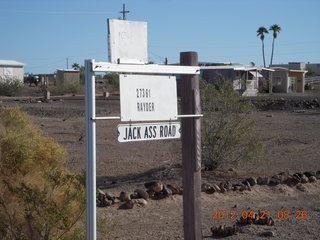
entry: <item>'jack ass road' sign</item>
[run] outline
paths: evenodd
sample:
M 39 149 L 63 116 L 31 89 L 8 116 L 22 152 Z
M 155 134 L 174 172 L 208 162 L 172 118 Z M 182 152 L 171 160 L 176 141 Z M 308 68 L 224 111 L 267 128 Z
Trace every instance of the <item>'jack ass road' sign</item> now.
M 175 139 L 180 138 L 181 134 L 180 122 L 163 122 L 161 123 L 152 123 L 130 124 L 122 124 L 118 125 L 118 142 L 122 142 L 141 141 L 152 140 Z

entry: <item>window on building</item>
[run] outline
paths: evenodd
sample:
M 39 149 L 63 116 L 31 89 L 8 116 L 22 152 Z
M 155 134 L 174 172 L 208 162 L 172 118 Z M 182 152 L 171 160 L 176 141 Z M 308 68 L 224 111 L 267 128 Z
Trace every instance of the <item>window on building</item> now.
M 13 68 L 7 68 L 9 67 L 5 68 L 4 69 L 4 76 L 13 76 Z

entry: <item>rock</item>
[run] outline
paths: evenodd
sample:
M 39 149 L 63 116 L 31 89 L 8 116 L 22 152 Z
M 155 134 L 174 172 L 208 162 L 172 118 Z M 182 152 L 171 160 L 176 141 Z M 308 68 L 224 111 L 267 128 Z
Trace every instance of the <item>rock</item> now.
M 208 186 L 205 191 L 205 193 L 210 194 L 214 194 L 212 193 L 216 192 L 214 188 L 212 186 Z
M 296 173 L 294 173 L 293 176 L 300 178 L 304 175 L 303 174 L 298 172 Z
M 147 190 L 148 195 L 149 193 L 149 198 L 154 198 L 156 193 L 153 191 Z
M 219 186 L 220 188 L 225 186 L 227 184 L 224 182 L 220 182 Z
M 129 194 L 125 192 L 121 192 L 119 198 L 120 201 L 122 202 L 126 202 L 130 200 L 131 200 L 129 195 L 127 195 Z
M 145 186 L 147 189 L 157 193 L 161 192 L 163 189 L 163 184 L 159 181 L 155 181 L 151 182 L 145 183 Z
M 227 191 L 224 187 L 220 187 L 221 193 L 225 193 Z
M 114 197 L 113 196 L 111 200 L 113 204 L 121 203 L 120 202 L 120 200 L 118 198 Z
M 296 174 L 293 174 L 293 178 L 297 180 L 298 182 L 299 180 L 299 184 L 301 182 L 301 178 L 300 175 Z
M 217 184 L 213 184 L 212 187 L 216 192 L 220 192 L 222 190 L 220 188 Z
M 106 199 L 105 192 L 98 188 L 97 191 L 97 199 L 101 202 L 105 200 Z
M 130 199 L 138 199 L 139 197 L 137 193 L 136 192 L 132 194 L 130 194 Z M 149 193 L 148 196 L 149 198 Z
M 221 182 L 219 185 L 220 188 L 225 188 L 227 192 L 228 191 L 232 190 L 232 184 L 227 181 L 223 181 L 225 182 Z
M 220 225 L 219 227 L 214 227 L 216 226 L 211 227 L 212 236 L 215 237 L 225 237 L 229 236 L 234 235 L 240 232 L 240 228 L 235 225 L 231 226 Z
M 241 187 L 241 185 L 237 184 L 233 184 L 232 186 L 232 190 L 235 191 L 239 191 Z
M 181 187 L 176 188 L 178 189 L 178 194 L 181 195 L 183 194 L 183 188 Z
M 270 179 L 275 179 L 276 181 L 280 183 L 284 183 L 287 179 L 289 175 L 288 173 L 284 172 L 277 174 L 271 177 L 273 178 Z
M 286 181 L 286 183 L 290 186 L 294 186 L 298 184 L 299 182 L 300 184 L 300 178 L 298 178 L 294 176 L 289 176 Z
M 163 188 L 162 192 L 164 196 L 164 197 L 168 197 L 172 195 L 172 191 L 168 188 L 165 186 L 163 186 Z
M 109 200 L 105 199 L 103 202 L 103 204 L 105 207 L 110 206 L 114 203 L 113 202 Z
M 149 194 L 144 190 L 140 189 L 137 189 L 133 192 L 136 193 L 137 197 L 137 198 L 141 198 L 147 200 L 149 199 Z
M 250 184 L 247 180 L 243 180 L 245 181 L 242 181 L 242 184 L 246 186 L 250 186 Z
M 145 200 L 146 199 L 141 198 L 137 199 L 131 200 L 135 206 L 136 205 L 140 207 L 143 207 L 147 205 L 149 203 Z
M 112 205 L 111 201 L 109 204 L 109 201 L 106 199 L 102 201 L 98 201 L 97 204 L 98 207 L 106 207 Z
M 240 187 L 239 191 L 242 191 L 240 192 L 247 190 L 247 187 L 249 187 L 243 184 L 241 184 Z
M 259 225 L 263 225 L 272 226 L 276 223 L 274 221 L 271 217 L 267 216 L 264 216 L 264 218 L 259 218 L 260 216 L 257 218 L 256 219 L 254 223 Z
M 275 235 L 276 234 L 272 231 L 269 231 L 261 233 L 261 236 L 264 237 L 274 237 Z
M 265 185 L 269 184 L 269 178 L 265 176 L 261 177 L 258 177 L 257 180 L 257 184 L 260 185 Z
M 257 184 L 257 180 L 253 177 L 251 177 L 247 179 L 247 182 L 249 182 L 250 186 L 253 186 Z
M 209 189 L 212 188 L 211 185 L 207 184 L 208 183 L 203 183 L 201 186 L 201 192 L 206 192 L 208 188 Z
M 112 201 L 116 198 L 109 193 L 110 192 L 105 192 L 105 195 L 107 199 Z
M 303 174 L 301 178 L 301 183 L 307 183 L 309 180 L 309 178 Z
M 253 213 L 252 217 L 248 217 L 244 218 L 241 216 L 239 220 L 237 220 L 237 225 L 243 226 L 246 225 L 250 225 L 254 223 L 255 223 L 256 215 L 257 214 Z
M 125 209 L 132 209 L 133 208 L 135 203 L 134 200 L 130 200 L 126 202 L 123 206 Z M 136 198 L 135 200 L 137 200 Z
M 310 176 L 309 178 L 309 182 L 313 182 L 317 181 L 317 178 L 314 176 Z
M 296 187 L 297 189 L 303 192 L 307 191 L 306 190 L 306 189 L 300 182 Z
M 173 195 L 178 194 L 179 194 L 179 189 L 174 187 L 175 186 L 173 186 L 169 184 L 168 183 L 167 188 L 171 190 Z
M 316 172 L 314 171 L 307 171 L 303 173 L 304 175 L 308 177 L 308 178 L 312 176 L 316 176 Z
M 225 187 L 227 191 L 231 191 L 232 189 L 232 184 L 230 183 L 228 183 Z
M 276 178 L 272 177 L 269 182 L 270 187 L 271 186 L 275 186 L 281 183 L 281 179 L 280 181 L 281 177 L 280 178 Z

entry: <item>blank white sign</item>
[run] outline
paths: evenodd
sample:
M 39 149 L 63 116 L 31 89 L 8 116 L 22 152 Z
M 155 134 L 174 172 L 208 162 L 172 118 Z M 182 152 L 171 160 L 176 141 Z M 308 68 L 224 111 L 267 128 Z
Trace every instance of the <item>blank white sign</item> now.
M 143 64 L 148 63 L 148 55 L 147 22 L 142 22 L 112 19 L 108 19 L 108 38 L 109 60 L 112 63 L 139 63 Z
M 177 101 L 176 78 L 175 76 L 138 75 L 129 75 L 119 74 L 120 84 L 120 95 L 121 117 L 121 121 L 138 121 L 161 120 L 177 120 Z

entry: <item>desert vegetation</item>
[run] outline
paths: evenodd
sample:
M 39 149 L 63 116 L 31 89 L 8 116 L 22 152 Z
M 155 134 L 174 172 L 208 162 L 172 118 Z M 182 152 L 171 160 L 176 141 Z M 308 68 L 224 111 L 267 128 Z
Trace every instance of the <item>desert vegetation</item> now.
M 220 77 L 215 84 L 206 82 L 202 80 L 200 85 L 201 91 L 201 98 L 202 110 L 204 114 L 202 130 L 202 160 L 206 170 L 212 170 L 218 167 L 222 164 L 230 164 L 235 166 L 240 162 L 258 160 L 263 149 L 262 145 L 254 131 L 255 121 L 250 117 L 256 108 L 249 102 L 241 101 L 238 93 L 233 90 L 232 83 Z
M 65 149 L 58 144 L 52 139 L 45 136 L 33 125 L 27 114 L 16 108 L 3 108 L 0 113 L 0 239 L 15 239 L 24 240 L 41 239 L 45 240 L 52 239 L 82 239 L 83 232 L 77 224 L 79 219 L 82 217 L 85 207 L 84 181 L 82 176 L 78 174 L 72 173 L 66 170 L 65 165 L 67 161 Z

